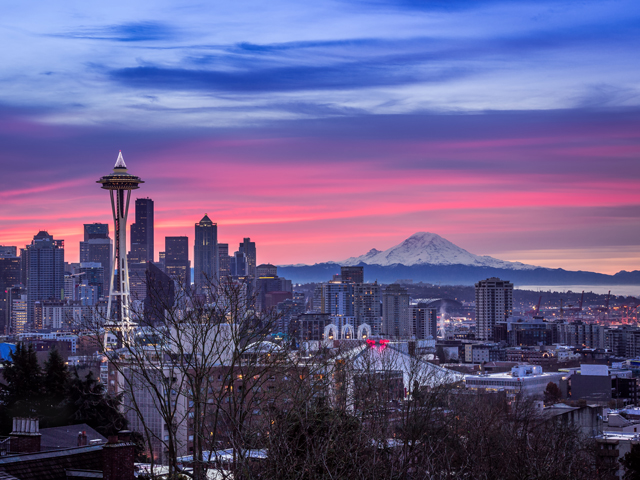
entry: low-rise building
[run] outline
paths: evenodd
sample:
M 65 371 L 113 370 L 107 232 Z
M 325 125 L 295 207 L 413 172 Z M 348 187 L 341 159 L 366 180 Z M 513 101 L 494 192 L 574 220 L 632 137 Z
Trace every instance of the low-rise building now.
M 579 369 L 571 369 L 570 386 L 570 396 L 572 400 L 588 400 L 593 402 L 606 403 L 613 399 L 620 399 L 626 403 L 633 404 L 637 403 L 639 390 L 637 380 L 632 374 L 630 370 L 613 369 L 605 365 L 596 365 L 582 364 Z
M 499 347 L 499 345 L 494 343 L 469 343 L 465 345 L 465 362 L 468 363 L 481 364 L 487 362 L 502 361 L 506 361 L 505 350 Z
M 539 365 L 543 367 L 543 369 L 548 369 L 553 364 L 557 363 L 557 360 L 554 355 L 554 352 L 550 350 L 544 350 L 539 347 L 518 347 L 516 348 L 507 349 L 505 353 L 506 357 L 506 361 L 530 364 L 535 365 Z
M 478 375 L 466 375 L 465 380 L 466 388 L 471 390 L 494 391 L 504 391 L 515 394 L 522 393 L 528 395 L 542 395 L 550 381 L 559 386 L 565 374 L 556 372 L 548 373 L 543 373 L 542 367 L 535 365 L 519 365 L 512 368 L 510 372 L 506 373 L 501 373 Z

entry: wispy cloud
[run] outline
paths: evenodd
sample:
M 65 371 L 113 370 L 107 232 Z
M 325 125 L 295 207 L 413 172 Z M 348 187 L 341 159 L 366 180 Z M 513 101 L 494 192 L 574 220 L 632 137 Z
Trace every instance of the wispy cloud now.
M 151 67 L 146 66 L 120 69 L 111 72 L 111 78 L 122 84 L 132 87 L 153 90 L 194 90 L 214 92 L 231 92 L 246 93 L 326 90 L 362 88 L 405 84 L 417 82 L 443 82 L 469 74 L 464 69 L 448 68 L 422 72 L 400 71 L 392 65 L 350 63 L 346 64 L 322 67 L 306 66 L 298 66 L 240 71 L 220 71 Z
M 176 40 L 179 36 L 178 30 L 169 24 L 160 22 L 146 21 L 148 22 L 135 22 L 111 25 L 87 27 L 83 27 L 62 33 L 53 33 L 48 35 L 62 38 L 92 40 L 100 40 L 118 42 L 152 42 Z

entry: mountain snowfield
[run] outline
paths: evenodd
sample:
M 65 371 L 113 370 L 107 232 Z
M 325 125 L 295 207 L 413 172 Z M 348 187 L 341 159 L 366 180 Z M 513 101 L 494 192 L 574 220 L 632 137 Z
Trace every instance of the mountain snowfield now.
M 371 265 L 389 266 L 399 264 L 407 266 L 424 264 L 441 265 L 463 265 L 500 268 L 516 270 L 525 270 L 542 268 L 517 262 L 512 262 L 501 260 L 488 256 L 478 256 L 465 250 L 436 234 L 425 232 L 418 232 L 397 245 L 384 251 L 380 251 L 374 248 L 367 253 L 358 257 L 352 257 L 340 263 L 342 265 L 356 265 L 360 263 Z

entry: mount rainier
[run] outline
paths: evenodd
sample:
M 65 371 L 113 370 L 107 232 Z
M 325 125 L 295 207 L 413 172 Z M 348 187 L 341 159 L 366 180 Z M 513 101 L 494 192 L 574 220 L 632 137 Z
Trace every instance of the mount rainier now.
M 418 265 L 461 265 L 519 270 L 540 268 L 518 262 L 510 262 L 501 260 L 488 256 L 478 256 L 467 251 L 438 235 L 433 233 L 419 232 L 414 234 L 399 244 L 384 251 L 380 251 L 374 248 L 367 253 L 358 257 L 352 257 L 340 263 L 342 265 L 357 265 L 361 264 L 387 266 L 399 264 L 407 266 Z
M 640 285 L 640 271 L 622 271 L 612 275 L 582 271 L 568 271 L 563 269 L 538 267 L 517 262 L 509 262 L 491 257 L 472 254 L 434 233 L 418 232 L 397 245 L 384 251 L 373 249 L 361 256 L 349 258 L 341 262 L 330 261 L 311 265 L 282 265 L 277 268 L 280 275 L 291 280 L 295 283 L 325 282 L 331 279 L 333 275 L 340 273 L 340 266 L 364 265 L 365 280 L 392 283 L 399 279 L 411 279 L 416 282 L 439 283 L 453 285 L 472 285 L 479 280 L 495 276 L 511 281 L 518 285 Z

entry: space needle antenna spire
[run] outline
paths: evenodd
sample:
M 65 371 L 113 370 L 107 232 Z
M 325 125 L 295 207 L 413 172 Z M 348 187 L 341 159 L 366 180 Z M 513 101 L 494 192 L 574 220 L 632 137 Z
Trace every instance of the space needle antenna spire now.
M 107 343 L 107 339 L 109 328 L 118 332 L 119 339 L 118 343 L 125 344 L 129 342 L 129 336 L 132 329 L 130 292 L 127 257 L 126 252 L 126 230 L 128 210 L 130 201 L 131 191 L 139 188 L 139 184 L 144 182 L 138 177 L 127 172 L 127 168 L 120 150 L 112 173 L 102 177 L 96 182 L 102 184 L 102 189 L 109 190 L 113 215 L 115 238 L 113 260 L 111 271 L 108 303 L 107 310 L 107 325 L 105 325 L 105 347 Z

